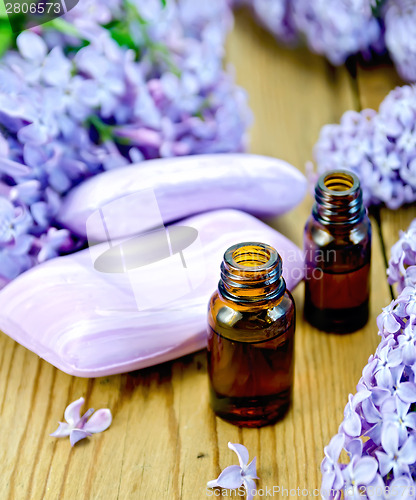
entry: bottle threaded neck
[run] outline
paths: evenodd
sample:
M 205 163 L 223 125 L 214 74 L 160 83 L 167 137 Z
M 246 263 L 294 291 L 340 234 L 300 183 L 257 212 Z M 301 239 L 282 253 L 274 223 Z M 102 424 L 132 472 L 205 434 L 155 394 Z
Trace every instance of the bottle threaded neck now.
M 225 252 L 221 268 L 221 278 L 219 284 L 219 290 L 222 296 L 227 299 L 244 303 L 248 303 L 279 298 L 284 294 L 286 287 L 285 281 L 282 276 L 282 261 L 280 256 L 274 248 L 266 244 L 255 242 L 244 242 L 232 246 Z
M 359 180 L 357 176 L 351 172 L 342 170 L 334 170 L 321 175 L 315 188 L 315 203 L 312 211 L 315 218 L 322 224 L 352 224 L 361 220 L 366 212 L 363 202 L 362 193 Z

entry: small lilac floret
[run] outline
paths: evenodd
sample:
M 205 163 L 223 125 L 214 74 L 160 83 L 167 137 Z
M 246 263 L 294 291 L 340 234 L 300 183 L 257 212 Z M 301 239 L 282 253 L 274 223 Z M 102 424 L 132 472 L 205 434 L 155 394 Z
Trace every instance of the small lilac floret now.
M 84 400 L 83 396 L 69 405 L 66 409 L 64 415 L 66 422 L 59 422 L 59 428 L 49 436 L 58 437 L 65 437 L 70 436 L 70 440 L 71 446 L 74 446 L 78 441 L 90 436 L 95 433 L 103 432 L 111 425 L 112 419 L 111 411 L 108 409 L 101 409 L 94 412 L 94 409 L 89 409 L 81 418 L 80 413 L 81 408 L 86 400 Z
M 229 441 L 228 447 L 236 453 L 239 461 L 239 465 L 232 465 L 225 468 L 221 473 L 216 480 L 209 481 L 206 486 L 209 488 L 219 487 L 229 489 L 236 489 L 244 485 L 247 493 L 247 500 L 252 500 L 256 490 L 255 479 L 259 479 L 256 474 L 256 456 L 249 464 L 249 454 L 247 448 L 240 444 L 234 444 Z

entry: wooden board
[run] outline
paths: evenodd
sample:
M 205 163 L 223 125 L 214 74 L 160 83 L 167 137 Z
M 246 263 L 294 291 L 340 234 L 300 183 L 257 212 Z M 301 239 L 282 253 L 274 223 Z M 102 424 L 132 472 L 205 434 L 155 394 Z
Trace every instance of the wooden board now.
M 376 316 L 390 300 L 389 290 L 384 279 L 385 269 L 380 238 L 374 230 L 372 278 L 371 320 L 362 331 L 346 336 L 327 335 L 312 328 L 302 320 L 303 285 L 295 291 L 298 314 L 297 320 L 294 403 L 287 417 L 278 424 L 258 430 L 239 429 L 216 418 L 209 409 L 208 398 L 205 353 L 199 352 L 176 361 L 133 373 L 90 380 L 71 377 L 57 370 L 4 335 L 0 335 L 0 490 L 2 499 L 70 499 L 124 500 L 137 499 L 202 499 L 206 497 L 206 482 L 216 477 L 223 468 L 236 462 L 236 457 L 227 447 L 227 441 L 243 443 L 258 460 L 259 488 L 272 487 L 307 489 L 311 492 L 320 485 L 319 467 L 323 454 L 323 448 L 338 428 L 349 393 L 354 391 L 362 369 L 378 342 Z M 394 72 L 389 69 L 374 70 L 370 78 L 363 69 L 354 81 L 345 68 L 334 69 L 323 59 L 304 50 L 290 50 L 278 46 L 272 38 L 254 23 L 246 12 L 237 14 L 236 25 L 227 45 L 227 60 L 234 65 L 238 82 L 247 89 L 255 118 L 250 149 L 254 152 L 272 155 L 288 160 L 303 170 L 306 161 L 312 158 L 312 149 L 324 124 L 338 121 L 344 111 L 368 103 L 378 103 L 395 83 Z M 48 436 L 56 427 L 68 403 L 82 396 L 86 398 L 88 407 L 110 407 L 114 420 L 109 430 L 71 448 L 68 440 L 58 440 Z M 311 196 L 289 215 L 269 222 L 300 245 L 302 238 L 303 224 L 310 211 L 312 200 Z M 416 215 L 413 209 L 394 213 L 384 210 L 381 215 L 383 235 L 389 247 L 395 240 L 398 227 Z M 386 73 L 384 83 L 379 88 L 377 77 Z

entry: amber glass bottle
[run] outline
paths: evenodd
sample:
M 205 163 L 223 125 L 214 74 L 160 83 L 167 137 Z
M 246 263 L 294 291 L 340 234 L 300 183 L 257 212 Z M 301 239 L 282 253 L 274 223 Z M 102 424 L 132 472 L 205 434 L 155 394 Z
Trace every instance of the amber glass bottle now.
M 282 261 L 275 249 L 268 245 L 260 243 L 241 243 L 231 247 L 225 252 L 218 289 L 210 298 L 208 317 L 208 369 L 210 382 L 211 404 L 217 415 L 237 425 L 253 427 L 259 427 L 273 422 L 282 417 L 290 406 L 293 375 L 293 354 L 295 323 L 295 304 L 282 276 Z
M 371 224 L 362 200 L 362 194 L 358 178 L 350 172 L 337 170 L 328 172 L 320 177 L 315 189 L 315 203 L 311 215 L 306 224 L 304 235 L 304 246 L 306 267 L 305 286 L 305 299 L 304 316 L 310 323 L 321 330 L 339 333 L 352 332 L 364 326 L 368 320 L 369 305 L 371 245 Z

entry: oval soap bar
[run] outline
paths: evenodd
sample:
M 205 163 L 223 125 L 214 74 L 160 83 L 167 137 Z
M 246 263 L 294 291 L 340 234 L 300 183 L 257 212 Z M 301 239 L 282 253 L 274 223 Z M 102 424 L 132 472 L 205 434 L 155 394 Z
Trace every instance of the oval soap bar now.
M 262 241 L 275 247 L 281 255 L 284 263 L 283 273 L 289 289 L 293 289 L 303 276 L 303 256 L 297 246 L 275 230 L 248 214 L 234 210 L 219 210 L 195 216 L 168 227 L 169 238 L 174 242 L 169 255 L 163 250 L 159 259 L 154 256 L 159 240 L 146 242 L 139 260 L 132 260 L 129 265 L 121 265 L 132 244 L 131 240 L 110 246 L 104 243 L 74 254 L 50 260 L 24 273 L 0 291 L 0 329 L 5 333 L 58 368 L 69 374 L 84 377 L 95 377 L 130 371 L 167 361 L 203 348 L 206 344 L 206 313 L 208 300 L 219 279 L 219 267 L 225 250 L 234 243 L 245 241 Z
M 112 237 L 119 238 L 145 231 L 159 224 L 159 217 L 165 224 L 202 212 L 224 208 L 234 208 L 259 216 L 271 216 L 284 213 L 297 205 L 304 198 L 307 188 L 307 181 L 303 174 L 293 166 L 281 160 L 263 156 L 240 154 L 220 154 L 182 157 L 152 160 L 106 172 L 93 177 L 72 190 L 64 200 L 58 218 L 59 222 L 77 234 L 95 241 L 103 241 L 107 238 L 101 227 L 92 218 L 102 207 L 107 207 L 106 219 L 113 229 Z M 154 221 L 154 214 L 149 209 L 149 196 L 129 196 L 152 189 L 160 211 L 160 216 Z M 136 223 L 133 230 L 130 223 L 132 212 L 136 213 Z M 88 218 L 92 222 L 86 230 Z

